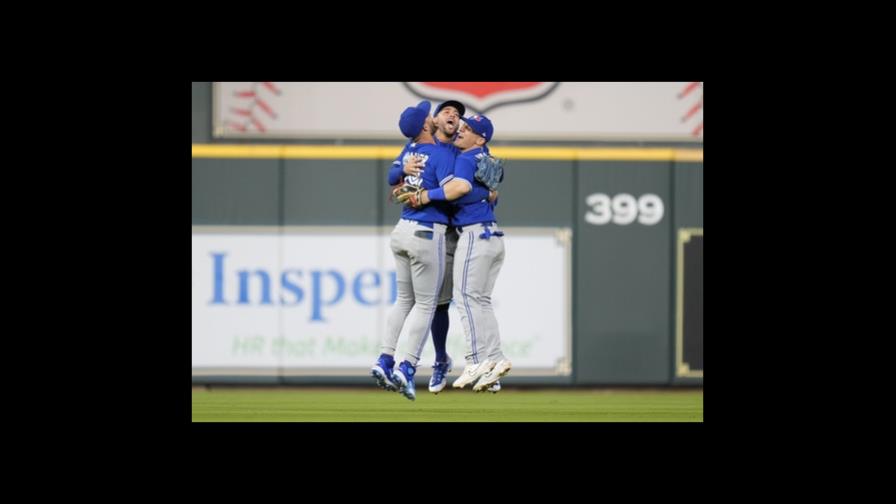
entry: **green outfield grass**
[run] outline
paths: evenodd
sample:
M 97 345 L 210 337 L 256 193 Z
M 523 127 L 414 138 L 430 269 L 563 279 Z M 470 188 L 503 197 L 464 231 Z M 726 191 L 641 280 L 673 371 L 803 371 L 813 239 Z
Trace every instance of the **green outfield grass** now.
M 490 422 L 494 421 L 529 422 L 703 422 L 703 389 L 637 390 L 530 390 L 506 388 L 497 394 L 485 393 L 478 394 L 468 390 L 447 390 L 437 395 L 429 393 L 424 386 L 418 388 L 418 399 L 413 402 L 394 392 L 390 393 L 377 388 L 363 389 L 276 389 L 194 388 L 192 392 L 192 421 L 197 422 L 398 422 L 458 421 Z

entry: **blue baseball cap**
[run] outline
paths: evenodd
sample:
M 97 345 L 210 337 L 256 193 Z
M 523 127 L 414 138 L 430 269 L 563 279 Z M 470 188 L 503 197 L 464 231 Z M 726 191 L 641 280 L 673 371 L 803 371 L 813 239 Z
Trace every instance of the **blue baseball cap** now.
M 427 100 L 423 100 L 415 107 L 408 107 L 401 114 L 399 122 L 399 128 L 404 136 L 412 139 L 418 136 L 423 128 L 431 107 L 431 103 Z
M 486 142 L 490 141 L 493 135 L 494 129 L 491 121 L 486 116 L 480 115 L 475 115 L 468 118 L 461 117 L 462 120 L 467 123 L 474 132 L 484 138 Z
M 461 103 L 455 100 L 449 100 L 444 102 L 437 106 L 433 114 L 433 116 L 437 115 L 443 108 L 447 106 L 451 106 L 455 108 L 458 112 L 461 117 L 465 114 L 465 106 Z

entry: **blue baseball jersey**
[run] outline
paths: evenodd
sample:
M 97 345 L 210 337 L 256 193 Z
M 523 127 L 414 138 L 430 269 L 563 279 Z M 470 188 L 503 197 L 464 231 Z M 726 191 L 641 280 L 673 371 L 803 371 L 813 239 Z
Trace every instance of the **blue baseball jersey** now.
M 464 179 L 471 184 L 472 189 L 469 193 L 454 201 L 458 208 L 457 212 L 452 216 L 452 224 L 456 226 L 464 226 L 478 223 L 495 222 L 494 205 L 488 202 L 488 188 L 483 184 L 475 179 L 476 166 L 478 159 L 486 153 L 482 148 L 474 148 L 457 156 L 454 166 L 454 178 Z M 485 200 L 481 197 L 484 190 Z
M 441 202 L 433 202 L 440 205 L 449 218 L 449 225 L 459 225 L 454 223 L 454 217 L 458 209 L 456 203 L 461 202 L 468 203 L 478 201 L 487 201 L 489 196 L 489 191 L 487 187 L 481 184 L 473 187 L 469 193 L 448 205 Z M 413 142 L 408 142 L 391 166 L 389 174 L 389 184 L 393 186 L 399 183 L 404 176 L 403 169 L 409 148 L 414 145 Z M 452 167 L 451 168 L 452 175 L 454 170 L 454 164 L 456 157 L 462 152 L 451 142 L 441 142 L 437 137 L 433 136 L 436 145 L 440 147 L 450 154 Z M 487 145 L 483 147 L 483 152 L 488 153 Z M 492 209 L 497 202 L 491 204 Z M 444 181 L 447 182 L 450 178 Z
M 452 202 L 449 212 L 449 216 L 451 220 L 451 225 L 456 226 L 461 225 L 455 223 L 455 217 L 459 208 L 458 204 L 464 204 L 479 201 L 487 201 L 489 196 L 489 191 L 487 187 L 482 185 L 472 187 L 471 191 L 462 197 Z M 461 150 L 450 142 L 446 143 L 439 141 L 437 137 L 434 137 L 436 144 L 450 151 L 455 158 L 461 154 Z M 488 147 L 483 145 L 483 152 L 488 153 Z
M 402 151 L 399 157 L 391 166 L 388 177 L 389 185 L 396 185 L 403 179 L 407 184 L 416 185 L 429 190 L 438 188 L 453 178 L 454 155 L 450 150 L 435 144 L 424 144 L 408 143 Z M 422 208 L 416 209 L 406 206 L 402 209 L 401 218 L 423 222 L 449 224 L 449 216 L 452 212 L 449 203 L 440 201 L 426 205 Z M 404 175 L 403 167 L 408 158 L 414 155 L 423 158 L 423 172 L 421 176 Z
M 434 134 L 433 138 L 437 145 L 441 147 L 445 148 L 451 151 L 453 155 L 457 156 L 461 151 L 455 146 L 454 146 L 452 142 L 441 142 Z
M 399 183 L 402 173 L 402 162 L 410 146 L 415 144 L 410 140 L 403 148 L 399 155 L 392 164 L 388 176 L 388 181 L 389 185 L 393 186 Z

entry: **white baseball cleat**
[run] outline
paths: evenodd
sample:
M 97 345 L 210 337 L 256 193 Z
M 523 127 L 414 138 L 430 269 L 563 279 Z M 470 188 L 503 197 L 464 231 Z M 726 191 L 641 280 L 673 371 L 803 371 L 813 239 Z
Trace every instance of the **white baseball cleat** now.
M 468 364 L 458 379 L 453 382 L 453 388 L 463 388 L 468 384 L 475 382 L 479 378 L 487 373 L 497 364 L 493 361 L 487 359 L 478 364 Z
M 438 362 L 434 363 L 433 368 L 434 369 L 433 374 L 429 383 L 429 391 L 436 394 L 442 391 L 447 385 L 447 374 L 453 370 L 453 361 L 449 356 L 446 362 Z
M 482 376 L 472 389 L 476 392 L 480 392 L 497 382 L 500 378 L 504 376 L 511 370 L 512 366 L 511 362 L 506 359 L 502 359 L 487 373 Z

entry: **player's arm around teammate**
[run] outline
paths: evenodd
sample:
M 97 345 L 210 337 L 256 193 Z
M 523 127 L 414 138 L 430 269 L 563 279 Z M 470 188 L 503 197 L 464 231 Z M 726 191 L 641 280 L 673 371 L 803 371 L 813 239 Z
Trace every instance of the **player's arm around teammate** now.
M 484 146 L 492 139 L 494 131 L 491 121 L 485 116 L 477 115 L 466 119 L 454 143 L 462 152 L 456 159 L 452 181 L 442 188 L 426 191 L 421 198 L 422 202 L 454 199 L 458 209 L 452 220 L 460 233 L 453 276 L 454 290 L 453 294 L 465 335 L 466 351 L 466 368 L 453 385 L 457 389 L 475 382 L 474 391 L 482 391 L 495 383 L 511 369 L 511 362 L 502 353 L 498 326 L 491 302 L 491 296 L 505 256 L 503 232 L 498 229 L 493 205 L 487 201 L 469 197 L 469 193 L 477 186 L 485 186 L 475 178 L 477 160 L 485 153 Z

